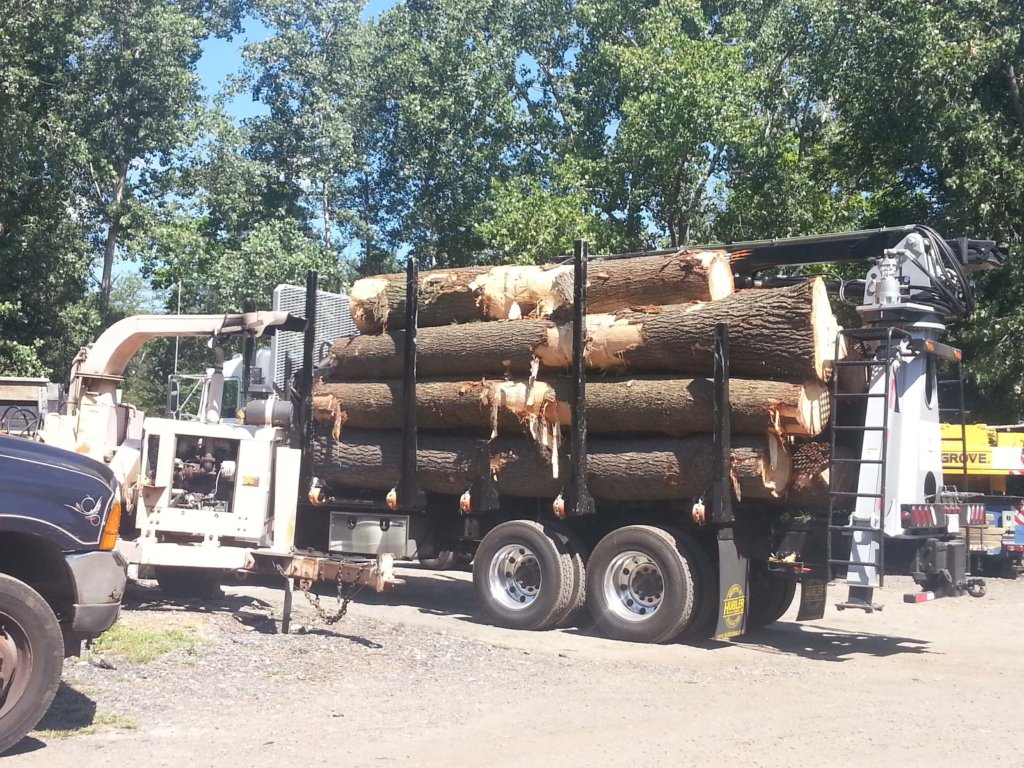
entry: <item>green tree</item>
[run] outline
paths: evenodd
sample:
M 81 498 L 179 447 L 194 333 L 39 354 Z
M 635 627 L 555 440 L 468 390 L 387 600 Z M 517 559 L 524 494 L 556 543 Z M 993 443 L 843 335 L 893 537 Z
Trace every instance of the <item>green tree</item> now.
M 367 93 L 366 120 L 360 125 L 356 141 L 373 176 L 365 181 L 363 216 L 385 253 L 407 247 L 430 264 L 464 264 L 480 257 L 485 245 L 476 228 L 493 182 L 509 178 L 516 156 L 522 152 L 519 129 L 523 116 L 516 99 L 516 73 L 520 47 L 517 25 L 532 12 L 530 5 L 512 0 L 410 0 L 390 10 L 374 25 L 368 67 L 373 79 Z M 374 250 L 364 249 L 370 258 L 364 266 L 375 268 Z
M 76 210 L 77 177 L 86 146 L 73 127 L 64 103 L 67 93 L 74 88 L 73 61 L 82 52 L 83 18 L 93 11 L 92 1 L 64 2 L 41 0 L 37 2 L 11 2 L 0 5 L 0 276 L 0 373 L 8 375 L 43 375 L 65 370 L 78 346 L 85 342 L 95 322 L 83 301 L 89 287 L 88 275 L 89 255 L 85 240 L 89 224 Z
M 869 204 L 869 224 L 889 224 L 918 219 L 949 235 L 969 235 L 993 238 L 1010 244 L 1012 256 L 1020 257 L 1024 220 L 1024 108 L 1020 99 L 1021 73 L 1024 63 L 1024 11 L 1019 3 L 996 0 L 958 0 L 952 3 L 899 1 L 881 4 L 860 0 L 836 3 L 829 46 L 813 72 L 820 101 L 828 104 L 836 122 L 828 148 L 833 164 L 842 170 L 850 188 L 859 188 Z M 1024 356 L 1017 332 L 1024 327 L 1020 298 L 1021 270 L 1013 258 L 1007 269 L 979 278 L 979 311 L 956 335 L 967 351 L 968 365 L 983 401 L 977 412 L 1002 420 L 1019 418 L 1024 411 Z
M 361 166 L 353 141 L 354 125 L 366 85 L 362 29 L 359 17 L 363 0 L 259 0 L 255 7 L 274 33 L 268 40 L 245 46 L 246 75 L 242 82 L 251 86 L 253 96 L 269 107 L 269 114 L 248 120 L 250 158 L 264 163 L 278 178 L 268 190 L 293 207 L 289 212 L 298 221 L 316 228 L 324 249 L 335 249 L 358 230 L 357 216 L 353 213 L 353 181 Z M 271 198 L 266 201 L 273 209 L 280 204 Z

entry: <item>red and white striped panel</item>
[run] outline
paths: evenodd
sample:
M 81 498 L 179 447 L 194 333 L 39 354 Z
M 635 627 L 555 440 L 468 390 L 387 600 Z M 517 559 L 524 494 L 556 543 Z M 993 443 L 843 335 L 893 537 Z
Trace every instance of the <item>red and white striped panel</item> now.
M 968 519 L 970 525 L 984 525 L 986 522 L 986 509 L 984 504 L 970 504 L 968 507 Z
M 904 602 L 909 603 L 920 603 L 935 600 L 937 596 L 934 592 L 930 591 L 925 592 L 908 594 L 904 594 Z
M 915 505 L 910 508 L 910 518 L 912 525 L 907 527 L 918 528 L 927 528 L 936 526 L 934 510 L 930 505 Z

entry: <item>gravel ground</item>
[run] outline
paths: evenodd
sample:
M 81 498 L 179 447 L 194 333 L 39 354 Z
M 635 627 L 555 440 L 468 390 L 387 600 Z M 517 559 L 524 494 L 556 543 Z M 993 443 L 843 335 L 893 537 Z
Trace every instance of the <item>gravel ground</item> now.
M 277 634 L 281 591 L 261 585 L 227 587 L 222 601 L 185 604 L 164 602 L 154 586 L 136 585 L 121 620 L 130 631 L 178 630 L 188 640 L 148 664 L 99 650 L 69 661 L 55 705 L 37 732 L 4 758 L 4 768 L 91 768 L 105 761 L 153 766 L 276 766 L 287 762 L 356 766 L 595 766 L 628 759 L 641 766 L 722 764 L 755 766 L 850 765 L 863 761 L 900 766 L 1019 765 L 1024 739 L 1016 735 L 1017 638 L 1024 636 L 1024 582 L 990 581 L 988 596 L 905 605 L 900 595 L 914 587 L 907 579 L 891 578 L 880 596 L 887 609 L 876 615 L 829 610 L 822 622 L 795 624 L 792 610 L 781 623 L 737 642 L 654 647 L 608 641 L 585 627 L 542 633 L 504 631 L 475 621 L 469 574 L 408 570 L 406 585 L 390 595 L 361 595 L 341 622 L 329 628 L 317 622 L 307 602 L 297 593 L 295 615 L 300 632 Z

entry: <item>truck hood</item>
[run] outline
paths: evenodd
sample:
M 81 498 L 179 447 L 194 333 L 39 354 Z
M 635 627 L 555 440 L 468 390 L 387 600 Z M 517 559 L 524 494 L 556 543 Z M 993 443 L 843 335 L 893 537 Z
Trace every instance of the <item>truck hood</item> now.
M 0 435 L 0 456 L 10 457 L 26 461 L 41 462 L 58 471 L 70 471 L 89 475 L 106 484 L 114 483 L 115 478 L 114 473 L 104 464 L 93 459 L 64 449 L 23 438 Z
M 104 464 L 69 451 L 22 438 L 0 436 L 0 529 L 35 534 L 54 541 L 65 551 L 83 551 L 98 547 L 111 505 L 120 491 L 113 472 Z

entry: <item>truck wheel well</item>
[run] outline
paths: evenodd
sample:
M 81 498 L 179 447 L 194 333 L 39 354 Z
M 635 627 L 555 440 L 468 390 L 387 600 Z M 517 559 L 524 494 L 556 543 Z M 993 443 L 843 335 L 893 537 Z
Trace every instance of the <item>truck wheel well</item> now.
M 18 533 L 2 533 L 0 537 L 0 572 L 16 578 L 35 589 L 48 603 L 60 621 L 69 620 L 76 596 L 68 567 L 60 548 L 52 543 L 33 535 Z

